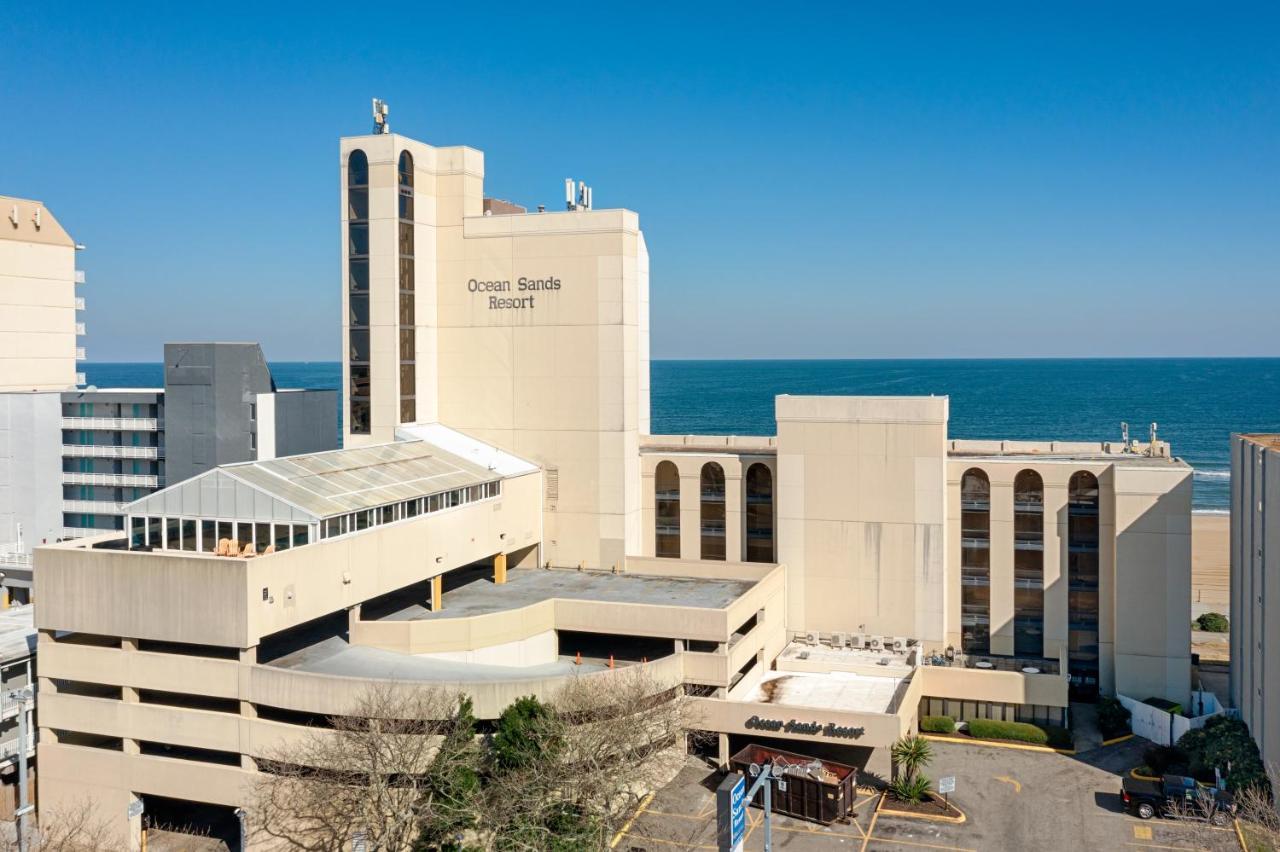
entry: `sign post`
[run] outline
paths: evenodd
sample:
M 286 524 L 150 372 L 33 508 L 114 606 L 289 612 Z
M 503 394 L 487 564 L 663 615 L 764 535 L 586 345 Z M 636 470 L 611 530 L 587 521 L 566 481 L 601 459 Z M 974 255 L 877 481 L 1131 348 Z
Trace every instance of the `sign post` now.
M 949 793 L 955 791 L 956 781 L 955 776 L 946 776 L 939 779 L 938 786 L 938 791 L 944 795 L 944 805 L 946 810 L 949 811 Z
M 746 826 L 746 798 L 745 777 L 738 773 L 732 773 L 723 780 L 716 790 L 717 810 L 717 826 L 718 852 L 742 852 Z

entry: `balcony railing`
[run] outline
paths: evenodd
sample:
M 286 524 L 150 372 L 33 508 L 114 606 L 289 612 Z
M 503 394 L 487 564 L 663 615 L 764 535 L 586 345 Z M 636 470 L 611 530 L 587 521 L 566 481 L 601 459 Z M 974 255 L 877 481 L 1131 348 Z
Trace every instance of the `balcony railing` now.
M 96 485 L 116 487 L 141 487 L 158 488 L 162 483 L 162 478 L 156 475 L 115 473 L 89 473 L 74 471 L 64 471 L 62 480 L 64 485 Z
M 85 272 L 82 270 L 75 270 L 74 276 L 74 280 L 76 284 L 85 284 Z
M 156 431 L 163 424 L 154 418 L 112 417 L 62 417 L 61 422 L 61 429 L 82 430 L 146 431 Z
M 93 528 L 75 527 L 62 527 L 62 538 L 67 539 L 71 539 L 104 534 L 113 532 L 113 530 Z
M 76 385 L 81 386 L 87 384 L 86 378 L 86 374 L 83 372 L 76 372 Z
M 0 567 L 5 567 L 30 568 L 32 564 L 32 555 L 28 552 L 18 550 L 16 544 L 10 543 L 0 544 Z
M 80 336 L 84 336 L 86 333 L 86 326 L 84 322 L 75 322 L 75 333 Z
M 75 357 L 77 361 L 86 361 L 86 352 L 84 347 L 75 347 Z
M 108 445 L 64 444 L 62 448 L 63 457 L 73 457 L 147 459 L 155 460 L 163 456 L 162 448 L 157 446 L 120 446 Z
M 81 296 L 77 296 L 74 300 L 75 308 L 77 311 L 81 311 L 85 310 L 85 298 Z
M 64 500 L 62 509 L 64 513 L 87 514 L 99 514 L 122 515 L 126 513 L 126 503 L 104 500 L 100 501 L 92 500 Z

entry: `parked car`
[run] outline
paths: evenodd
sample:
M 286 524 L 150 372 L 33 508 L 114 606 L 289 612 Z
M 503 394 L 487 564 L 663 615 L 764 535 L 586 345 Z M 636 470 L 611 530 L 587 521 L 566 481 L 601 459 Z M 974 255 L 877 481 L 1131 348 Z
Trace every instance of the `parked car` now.
M 1122 779 L 1122 797 L 1127 807 L 1140 818 L 1149 819 L 1154 816 L 1171 817 L 1208 821 L 1216 826 L 1226 825 L 1234 817 L 1236 806 L 1231 795 L 1225 791 L 1199 785 L 1194 778 L 1166 774 L 1160 780 Z

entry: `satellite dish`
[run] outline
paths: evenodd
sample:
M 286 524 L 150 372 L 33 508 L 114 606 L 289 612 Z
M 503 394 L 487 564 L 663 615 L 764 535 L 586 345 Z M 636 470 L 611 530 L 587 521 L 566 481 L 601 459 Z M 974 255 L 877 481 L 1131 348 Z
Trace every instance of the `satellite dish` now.
M 749 773 L 752 777 L 758 777 L 760 770 L 760 766 L 754 762 L 749 765 L 748 769 Z

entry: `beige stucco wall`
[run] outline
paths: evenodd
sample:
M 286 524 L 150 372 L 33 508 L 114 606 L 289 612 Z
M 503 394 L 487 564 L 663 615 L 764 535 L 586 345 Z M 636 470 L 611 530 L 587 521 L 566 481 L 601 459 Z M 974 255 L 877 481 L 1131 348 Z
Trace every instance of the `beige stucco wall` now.
M 75 250 L 73 240 L 41 202 L 0 196 L 0 391 L 62 390 L 76 386 Z
M 788 627 L 795 630 L 862 632 L 940 641 L 943 637 L 946 508 L 945 504 L 947 399 L 942 397 L 779 397 L 776 402 L 778 428 L 777 533 L 779 561 L 788 565 Z

